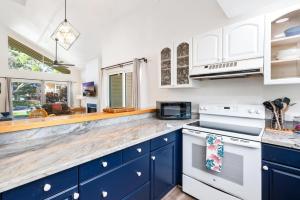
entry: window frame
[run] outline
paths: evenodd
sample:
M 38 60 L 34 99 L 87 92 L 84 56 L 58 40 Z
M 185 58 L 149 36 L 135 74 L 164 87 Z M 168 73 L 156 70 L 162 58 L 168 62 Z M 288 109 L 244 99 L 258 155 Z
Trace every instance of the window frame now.
M 105 99 L 105 107 L 110 107 L 110 76 L 113 75 L 122 74 L 122 107 L 126 107 L 126 73 L 133 73 L 133 65 L 127 65 L 129 66 L 125 66 L 112 69 L 108 70 L 106 70 L 103 72 L 104 76 L 103 85 L 106 91 L 105 94 L 106 98 Z
M 9 100 L 11 104 L 11 109 L 13 117 L 15 118 L 14 114 L 13 116 L 13 110 L 14 112 L 13 107 L 14 109 L 13 104 L 13 83 L 33 83 L 40 84 L 41 86 L 41 92 L 40 97 L 41 95 L 40 102 L 42 106 L 43 102 L 43 86 L 44 82 L 42 80 L 38 80 L 22 79 L 11 79 L 10 86 L 10 98 Z

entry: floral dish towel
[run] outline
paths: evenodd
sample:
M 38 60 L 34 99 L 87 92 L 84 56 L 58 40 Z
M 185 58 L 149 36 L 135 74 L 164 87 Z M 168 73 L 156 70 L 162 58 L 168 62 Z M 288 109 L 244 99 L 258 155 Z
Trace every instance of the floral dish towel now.
M 207 148 L 206 151 L 206 167 L 210 170 L 217 172 L 221 172 L 222 166 L 222 160 L 224 156 L 224 145 L 223 140 L 221 136 L 217 136 L 213 134 L 211 134 L 207 136 L 206 141 Z

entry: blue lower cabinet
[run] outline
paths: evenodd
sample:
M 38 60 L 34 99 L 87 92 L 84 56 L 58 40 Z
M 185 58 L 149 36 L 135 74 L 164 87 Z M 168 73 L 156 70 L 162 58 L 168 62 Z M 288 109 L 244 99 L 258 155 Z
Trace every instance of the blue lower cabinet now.
M 281 147 L 270 145 L 263 144 L 262 153 L 263 157 L 262 166 L 262 200 L 300 200 L 300 162 L 299 164 L 300 151 L 298 150 Z
M 89 181 L 80 184 L 80 200 L 101 200 L 101 199 L 105 200 L 109 199 L 110 200 L 117 200 L 122 199 L 139 188 L 150 180 L 149 173 L 150 171 L 149 166 L 150 168 L 149 154 L 144 156 L 126 164 L 121 167 L 114 170 L 104 175 L 95 178 Z
M 137 158 L 146 154 L 149 154 L 150 152 L 150 142 L 148 141 L 141 143 L 128 148 L 124 150 L 123 151 L 123 163 L 125 163 Z
M 66 190 L 70 188 L 77 187 L 78 183 L 78 169 L 79 168 L 76 167 L 69 169 L 47 177 L 22 186 L 16 188 L 3 193 L 2 200 L 17 200 L 21 199 L 24 200 L 40 200 L 49 198 L 61 193 Z
M 298 169 L 291 167 L 286 166 L 265 161 L 263 161 L 263 166 L 265 169 L 262 174 L 263 180 L 263 200 L 299 200 L 300 198 L 300 169 Z
M 182 135 L 182 131 L 181 129 L 177 131 L 176 132 L 176 153 L 175 157 L 176 163 L 175 169 L 176 177 L 176 185 L 182 185 L 182 172 L 183 168 L 182 163 L 183 162 L 182 155 L 183 150 L 182 147 L 183 138 Z
M 151 153 L 151 199 L 155 200 L 159 200 L 175 186 L 176 174 L 176 167 L 175 152 L 176 154 L 175 147 L 175 142 L 172 143 L 167 145 Z
M 133 193 L 123 199 L 124 200 L 150 200 L 150 182 L 149 182 L 143 186 Z
M 109 171 L 122 165 L 122 152 L 120 151 L 115 153 L 114 153 L 89 162 L 83 164 L 79 166 L 79 181 L 82 182 L 86 181 L 102 174 Z
M 72 188 L 71 188 L 65 191 L 55 195 L 49 198 L 45 199 L 46 200 L 75 200 L 79 199 L 80 195 L 78 191 L 78 187 L 77 186 Z

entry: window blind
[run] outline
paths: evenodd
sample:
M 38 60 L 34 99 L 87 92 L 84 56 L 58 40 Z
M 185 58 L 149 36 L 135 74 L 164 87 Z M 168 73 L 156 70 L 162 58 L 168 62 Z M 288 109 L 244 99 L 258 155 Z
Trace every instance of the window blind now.
M 11 37 L 8 37 L 8 42 L 9 48 L 23 53 L 44 64 L 61 73 L 66 74 L 71 74 L 71 71 L 64 66 L 60 66 L 54 67 L 53 64 L 53 60 L 36 51 L 20 42 Z
M 41 62 L 51 66 L 53 64 L 53 60 L 43 55 L 29 47 L 20 42 L 16 40 L 11 37 L 8 37 L 8 41 L 9 47 L 13 49 L 21 52 L 24 53 Z

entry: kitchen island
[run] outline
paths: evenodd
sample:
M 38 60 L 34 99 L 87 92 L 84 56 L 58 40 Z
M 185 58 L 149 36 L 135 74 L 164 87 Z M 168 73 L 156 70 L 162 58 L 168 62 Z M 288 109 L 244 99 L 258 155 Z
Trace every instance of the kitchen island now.
M 6 134 L 2 134 L 2 144 L 0 146 L 0 169 L 1 173 L 0 180 L 0 193 L 17 187 L 46 177 L 80 165 L 125 149 L 144 142 L 157 138 L 161 136 L 181 129 L 183 125 L 194 120 L 159 120 L 153 117 L 153 113 L 147 112 L 143 114 L 128 115 L 116 118 L 83 123 L 49 127 L 48 128 L 36 129 Z M 20 135 L 21 139 L 17 141 L 13 140 L 12 137 Z M 75 126 L 71 128 L 66 128 L 66 126 Z M 59 130 L 64 133 L 58 133 Z M 170 140 L 171 143 L 176 140 Z

